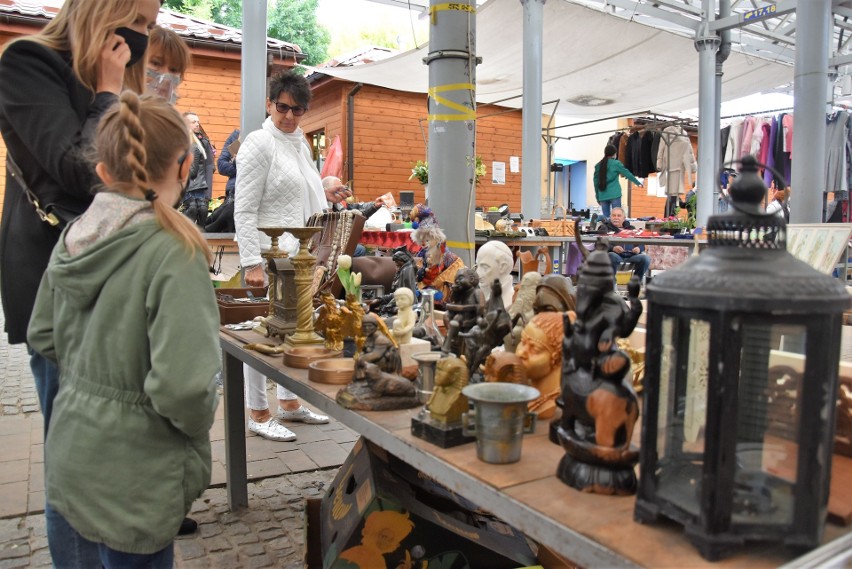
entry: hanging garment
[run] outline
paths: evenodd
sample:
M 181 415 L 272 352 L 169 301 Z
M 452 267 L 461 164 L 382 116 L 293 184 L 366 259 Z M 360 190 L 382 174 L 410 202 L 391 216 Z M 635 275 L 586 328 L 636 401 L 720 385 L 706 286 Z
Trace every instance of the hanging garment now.
M 771 135 L 772 121 L 768 118 L 763 118 L 760 123 L 760 133 L 759 137 L 756 130 L 755 134 L 755 138 L 759 138 L 759 144 L 755 155 L 761 164 L 767 164 L 768 157 L 770 152 L 771 142 Z
M 618 149 L 620 140 L 623 134 L 621 131 L 619 131 L 612 134 L 608 140 L 608 144 L 613 146 L 617 149 Z
M 846 173 L 846 178 L 847 188 L 852 188 L 852 116 L 847 113 L 848 119 L 847 118 L 846 141 L 845 153 Z
M 769 141 L 768 142 L 767 159 L 765 163 L 768 167 L 774 167 L 775 165 L 774 143 L 777 136 L 778 126 L 778 122 L 777 117 L 773 117 L 771 121 Z M 767 168 L 764 173 L 764 182 L 768 188 L 775 177 L 772 171 Z
M 740 144 L 743 120 L 740 117 L 732 121 L 730 126 L 729 137 L 725 155 L 724 156 L 726 164 L 740 159 Z
M 681 126 L 671 125 L 663 130 L 656 162 L 657 170 L 661 173 L 659 177 L 659 184 L 666 187 L 666 196 L 676 196 L 684 192 L 684 176 L 691 175 L 695 172 L 696 162 L 692 145 L 689 137 Z
M 751 148 L 756 122 L 755 116 L 746 116 L 743 122 L 741 135 L 740 154 L 740 159 L 751 153 Z
M 628 138 L 626 157 L 627 161 L 623 164 L 630 172 L 637 176 L 642 177 L 638 175 L 640 162 L 641 146 L 641 134 L 637 131 L 630 134 Z
M 651 148 L 651 152 L 652 172 L 657 172 L 656 163 L 656 157 L 658 156 L 661 137 L 661 133 L 657 130 L 652 130 L 653 138 Z
M 782 126 L 784 138 L 783 139 L 783 150 L 792 156 L 793 144 L 793 114 L 784 114 L 782 120 Z
M 623 165 L 627 159 L 627 150 L 628 138 L 630 137 L 625 134 L 627 133 L 623 133 L 619 140 L 618 151 L 617 155 L 618 159 Z
M 826 122 L 826 150 L 825 185 L 823 192 L 848 191 L 846 164 L 847 123 L 849 114 L 843 112 L 828 114 Z
M 656 172 L 656 154 L 652 154 L 652 148 L 654 140 L 654 133 L 650 130 L 645 130 L 641 137 L 639 154 L 638 171 L 633 173 L 640 178 L 647 178 L 652 172 Z
M 775 169 L 783 176 L 781 179 L 776 179 L 776 187 L 780 189 L 786 187 L 789 179 L 788 174 L 789 170 L 790 156 L 784 149 L 785 137 L 785 132 L 782 126 L 785 122 L 785 118 L 788 114 L 780 114 L 778 121 L 778 126 L 773 144 L 774 162 Z
M 725 160 L 729 140 L 731 127 L 729 125 L 724 127 L 720 131 L 720 162 L 718 166 L 719 169 L 722 169 L 726 167 L 726 158 Z

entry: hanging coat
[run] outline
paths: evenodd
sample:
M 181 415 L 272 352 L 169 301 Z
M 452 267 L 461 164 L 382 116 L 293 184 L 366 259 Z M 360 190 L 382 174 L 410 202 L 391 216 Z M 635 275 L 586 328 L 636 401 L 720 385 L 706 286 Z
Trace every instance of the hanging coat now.
M 658 156 L 656 161 L 657 169 L 660 173 L 659 178 L 660 185 L 666 187 L 666 196 L 676 196 L 683 192 L 683 186 L 684 176 L 694 173 L 697 165 L 690 139 L 681 126 L 672 125 L 665 128 L 662 133 Z

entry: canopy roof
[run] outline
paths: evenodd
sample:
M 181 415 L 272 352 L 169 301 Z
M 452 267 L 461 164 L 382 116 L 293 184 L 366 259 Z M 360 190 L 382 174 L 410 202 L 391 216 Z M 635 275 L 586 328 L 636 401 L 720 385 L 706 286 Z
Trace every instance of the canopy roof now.
M 564 119 L 592 118 L 650 112 L 670 114 L 698 107 L 698 57 L 692 38 L 563 0 L 552 0 L 544 4 L 542 99 L 545 113 L 555 112 Z M 517 0 L 491 0 L 479 7 L 477 13 L 476 54 L 484 59 L 476 70 L 478 103 L 495 103 L 516 108 L 522 107 L 523 53 L 523 5 Z M 376 85 L 400 91 L 428 92 L 428 68 L 422 61 L 429 49 L 427 45 L 377 62 L 349 67 L 321 68 L 314 71 L 350 81 Z M 791 65 L 733 51 L 725 63 L 722 92 L 725 101 L 772 89 L 793 82 L 793 69 Z

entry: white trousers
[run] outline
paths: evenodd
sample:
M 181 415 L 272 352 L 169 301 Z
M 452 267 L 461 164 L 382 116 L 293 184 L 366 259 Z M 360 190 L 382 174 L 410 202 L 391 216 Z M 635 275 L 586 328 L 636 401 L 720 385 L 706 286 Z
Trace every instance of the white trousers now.
M 248 408 L 252 410 L 264 410 L 270 408 L 266 391 L 266 377 L 260 372 L 244 364 L 245 392 L 245 398 Z M 280 385 L 277 385 L 277 398 L 280 400 L 296 400 L 298 396 Z

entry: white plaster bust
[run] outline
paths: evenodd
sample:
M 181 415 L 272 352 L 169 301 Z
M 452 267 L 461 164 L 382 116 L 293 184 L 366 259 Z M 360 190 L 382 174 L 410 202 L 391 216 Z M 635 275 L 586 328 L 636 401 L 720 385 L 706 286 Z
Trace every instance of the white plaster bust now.
M 508 309 L 511 305 L 514 292 L 511 271 L 513 263 L 513 259 L 511 251 L 507 245 L 500 241 L 488 241 L 479 248 L 476 257 L 476 271 L 479 277 L 479 285 L 487 301 L 490 297 L 491 287 L 494 279 L 499 279 L 502 286 L 502 293 L 504 308 Z

